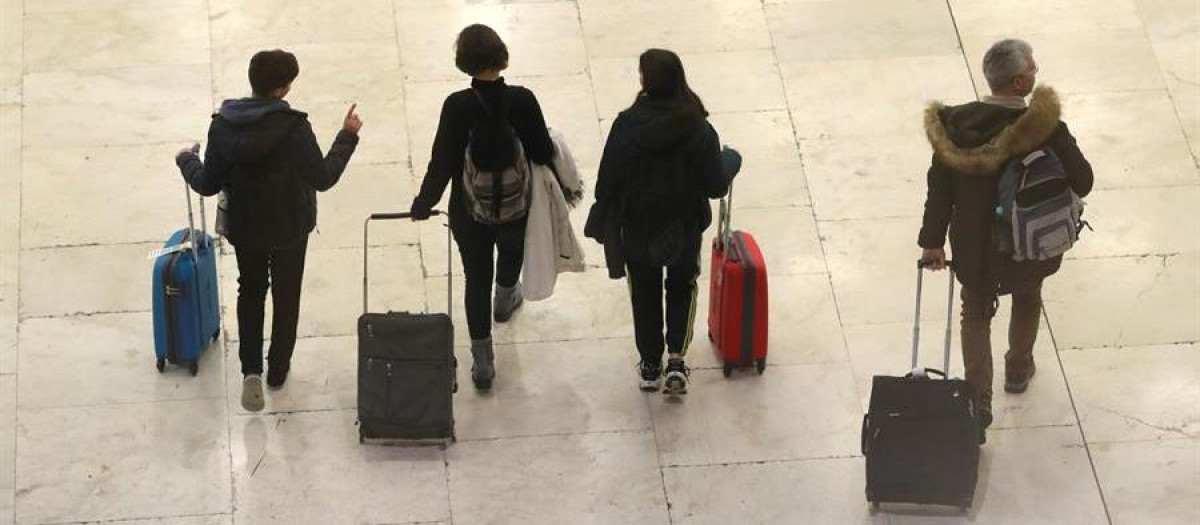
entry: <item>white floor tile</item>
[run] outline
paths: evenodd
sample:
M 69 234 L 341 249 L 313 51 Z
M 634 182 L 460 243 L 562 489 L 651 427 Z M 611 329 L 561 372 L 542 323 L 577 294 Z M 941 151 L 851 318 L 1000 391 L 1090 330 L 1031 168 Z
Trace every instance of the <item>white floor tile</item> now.
M 790 366 L 769 368 L 764 375 L 740 374 L 728 380 L 717 370 L 696 370 L 692 372 L 688 394 L 680 401 L 659 393 L 650 394 L 659 451 L 663 466 L 693 465 L 849 456 L 858 453 L 862 413 L 859 409 L 852 375 L 847 363 L 835 364 Z
M 1172 105 L 1172 96 L 1179 103 L 1179 96 L 1172 92 L 1170 97 L 1167 92 L 1139 91 L 1139 92 L 1068 95 L 1064 99 L 1063 121 L 1067 122 L 1082 151 L 1094 168 L 1096 189 L 1108 188 L 1196 184 L 1200 179 L 1185 136 L 1178 126 L 1162 125 L 1176 120 L 1176 105 Z
M 170 156 L 181 147 L 205 137 L 212 110 L 211 83 L 208 64 L 127 68 L 110 70 L 68 71 L 32 73 L 25 76 L 23 89 L 24 111 L 23 143 L 26 148 L 43 148 L 85 146 L 103 146 L 166 143 L 163 150 L 166 155 L 162 168 L 165 173 L 171 169 Z M 244 78 L 244 68 L 238 75 Z
M 818 220 L 832 220 L 895 217 L 918 217 L 922 215 L 926 186 L 926 176 L 931 160 L 931 150 L 923 135 L 910 135 L 874 138 L 868 141 L 853 139 L 804 140 L 799 142 Z
M 1168 440 L 1125 443 L 1093 444 L 1091 450 L 1105 498 L 1114 524 L 1154 523 L 1183 525 L 1200 521 L 1200 507 L 1194 503 L 1200 499 L 1200 439 L 1172 439 Z
M 661 477 L 656 460 L 653 434 L 648 431 L 627 433 L 605 433 L 533 438 L 461 442 L 448 449 L 450 498 L 456 524 L 508 522 L 530 524 L 585 523 L 592 524 L 613 523 L 666 524 L 668 518 Z
M 588 43 L 588 51 L 592 57 L 634 57 L 651 47 L 665 48 L 680 53 L 766 49 L 771 45 L 761 2 L 750 0 L 668 0 L 657 2 L 644 2 L 636 0 L 585 0 L 580 2 L 580 13 Z
M 1135 0 L 1064 0 L 1034 4 L 1025 3 L 1018 0 L 953 0 L 950 2 L 958 29 L 965 34 L 1039 34 L 1049 32 L 1074 32 L 1094 30 L 1111 31 L 1138 30 L 1142 27 Z
M 669 468 L 664 471 L 673 522 L 687 525 L 736 523 L 755 524 L 792 523 L 887 524 L 890 520 L 883 513 L 872 516 L 863 496 L 864 464 L 862 458 L 836 458 L 773 463 Z
M 231 509 L 229 441 L 223 401 L 209 400 L 19 411 L 16 516 L 19 523 L 34 523 L 124 519 L 137 517 L 223 513 Z
M 71 69 L 90 69 L 179 64 L 206 64 L 209 59 L 208 16 L 203 2 L 186 1 L 150 9 L 131 8 L 102 11 L 103 17 L 92 11 L 66 11 L 50 13 L 27 12 L 24 23 L 25 38 L 23 49 L 26 72 Z
M 721 114 L 712 115 L 709 120 L 723 143 L 739 151 L 743 158 L 742 168 L 735 180 L 732 188 L 735 208 L 754 208 L 796 206 L 808 206 L 810 202 L 806 178 L 806 167 L 798 150 L 789 112 L 780 110 L 745 113 Z
M 214 0 L 209 3 L 213 43 L 219 46 L 231 44 L 256 45 L 264 49 L 287 45 L 352 41 L 395 40 L 392 3 L 387 0 L 368 0 L 356 2 L 351 10 L 339 4 L 306 0 L 284 0 L 260 1 L 234 0 Z
M 1090 442 L 1103 442 L 1200 437 L 1200 409 L 1194 401 L 1200 396 L 1200 346 L 1189 345 L 1133 347 L 1069 351 L 1061 354 L 1086 436 Z
M 416 192 L 415 184 L 405 164 L 390 164 L 358 165 L 352 160 L 338 184 L 328 191 L 317 195 L 318 219 L 316 230 L 310 235 L 310 248 L 348 248 L 351 253 L 356 252 L 360 267 L 364 240 L 364 222 L 371 214 L 404 211 L 409 211 L 412 198 Z M 407 244 L 416 246 L 420 240 L 418 227 L 409 220 L 372 221 L 369 231 L 371 246 Z
M 914 319 L 917 261 L 922 253 L 916 242 L 920 224 L 919 218 L 833 221 L 820 223 L 823 242 L 842 321 L 847 325 L 904 322 Z M 923 319 L 940 320 L 946 317 L 948 277 L 945 272 L 925 273 L 921 315 Z M 958 305 L 961 288 L 956 282 L 953 304 Z
M 958 104 L 975 99 L 969 75 L 959 54 L 948 55 L 823 62 L 798 62 L 781 64 L 796 133 L 799 139 L 838 138 L 860 138 L 899 135 L 917 137 L 923 136 L 924 108 L 929 100 L 942 100 L 949 104 Z M 864 147 L 869 147 L 870 141 L 864 141 Z
M 702 100 L 707 110 L 712 113 L 731 113 L 787 109 L 787 105 L 774 54 L 769 50 L 727 52 L 685 53 L 680 56 L 691 87 Z M 631 105 L 639 89 L 638 59 L 631 57 L 593 59 L 591 63 L 593 77 L 597 90 L 597 101 L 602 117 L 611 118 Z
M 958 43 L 953 23 L 945 3 L 935 0 L 912 0 L 888 1 L 870 0 L 850 8 L 837 1 L 814 1 L 767 7 L 766 10 L 777 54 L 782 62 L 792 62 L 941 55 L 956 52 Z
M 19 369 L 21 409 L 26 409 L 223 398 L 224 391 L 223 347 L 221 342 L 212 343 L 201 358 L 199 376 L 192 377 L 185 367 L 169 365 L 165 374 L 156 372 L 152 316 L 148 313 L 133 313 L 38 319 L 27 319 L 21 323 L 20 345 L 22 349 Z
M 231 437 L 237 522 L 258 524 L 329 523 L 346 521 L 354 523 L 398 523 L 441 520 L 448 517 L 446 479 L 442 451 L 434 447 L 396 447 L 359 445 L 354 411 L 323 411 L 233 418 Z
M 827 271 L 815 220 L 810 207 L 782 207 L 737 209 L 738 195 L 734 195 L 735 207 L 731 217 L 731 226 L 736 231 L 745 231 L 753 235 L 763 255 L 770 277 L 823 273 Z M 706 232 L 701 254 L 702 272 L 707 275 L 711 259 L 712 241 L 718 233 L 715 224 Z M 714 206 L 714 222 L 718 216 Z
M 1071 258 L 1103 257 L 1135 255 L 1185 253 L 1200 253 L 1200 217 L 1195 212 L 1200 205 L 1200 184 L 1191 186 L 1152 188 L 1133 188 L 1095 191 L 1086 197 L 1085 218 L 1096 231 L 1085 231 L 1082 241 L 1067 255 Z
M 649 429 L 651 425 L 643 394 L 637 389 L 636 350 L 631 338 L 495 346 L 497 375 L 491 391 L 475 391 L 470 379 L 472 358 L 468 348 L 458 348 L 460 390 L 455 399 L 456 428 L 460 440 Z
M 151 290 L 149 284 L 152 274 L 153 261 L 146 258 L 149 252 L 162 246 L 162 242 L 138 244 L 89 246 L 27 250 L 21 251 L 21 299 L 20 314 L 22 318 L 105 312 L 122 312 L 149 311 L 151 307 Z M 82 271 L 81 261 L 87 261 L 86 271 Z M 131 286 L 130 283 L 145 283 L 145 286 Z M 95 275 L 105 275 L 106 279 L 95 279 Z
M 319 93 L 303 93 L 292 102 L 295 106 L 309 114 L 309 119 L 322 152 L 326 153 L 340 130 L 345 116 L 352 103 L 357 105 L 356 111 L 365 124 L 359 134 L 359 143 L 347 169 L 346 176 L 351 176 L 366 165 L 381 164 L 399 164 L 401 170 L 407 172 L 409 161 L 406 109 L 402 98 L 379 101 L 359 98 L 351 92 L 344 101 L 326 102 L 308 102 L 307 98 L 321 98 Z
M 1184 254 L 1172 256 L 1160 256 L 1067 260 L 1059 272 L 1046 280 L 1043 290 L 1045 306 L 1059 349 L 1146 345 L 1200 340 L 1200 325 L 1195 320 L 1200 317 L 1200 254 Z
M 24 68 L 24 8 L 23 1 L 13 0 L 8 0 L 0 3 L 0 52 L 0 104 L 19 104 L 21 100 L 21 87 Z

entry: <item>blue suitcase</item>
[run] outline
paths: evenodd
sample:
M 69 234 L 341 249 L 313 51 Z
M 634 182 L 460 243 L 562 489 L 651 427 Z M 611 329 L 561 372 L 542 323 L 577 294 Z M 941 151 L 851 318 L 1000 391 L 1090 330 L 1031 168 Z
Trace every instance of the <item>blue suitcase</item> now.
M 187 190 L 189 227 L 173 233 L 155 260 L 152 281 L 153 320 L 157 370 L 163 372 L 167 362 L 188 367 L 192 375 L 198 374 L 198 362 L 208 345 L 218 338 L 220 330 L 220 315 L 214 239 L 204 230 L 205 218 L 203 197 L 200 201 L 202 230 L 195 230 L 193 221 L 190 190 Z

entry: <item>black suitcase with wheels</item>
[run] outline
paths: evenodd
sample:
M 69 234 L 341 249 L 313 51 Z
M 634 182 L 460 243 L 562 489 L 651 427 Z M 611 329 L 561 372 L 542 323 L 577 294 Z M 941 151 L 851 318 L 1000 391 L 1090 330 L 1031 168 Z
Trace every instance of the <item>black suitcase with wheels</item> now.
M 977 480 L 981 435 L 976 415 L 977 403 L 974 389 L 965 380 L 948 378 L 954 293 L 954 272 L 951 265 L 944 364 L 943 371 L 918 367 L 920 310 L 923 267 L 918 264 L 917 311 L 913 334 L 912 371 L 903 377 L 874 376 L 869 411 L 864 417 L 862 432 L 862 452 L 866 459 L 866 497 L 875 508 L 884 503 L 932 504 L 956 506 L 966 511 L 972 504 Z
M 450 300 L 446 313 L 411 314 L 404 312 L 368 313 L 367 250 L 368 227 L 372 220 L 409 219 L 408 212 L 371 215 L 364 224 L 363 314 L 358 321 L 358 417 L 360 441 L 373 440 L 420 443 L 427 442 L 446 444 L 455 440 L 452 396 L 456 388 L 453 324 L 450 315 Z M 452 271 L 448 271 L 448 281 L 452 282 Z

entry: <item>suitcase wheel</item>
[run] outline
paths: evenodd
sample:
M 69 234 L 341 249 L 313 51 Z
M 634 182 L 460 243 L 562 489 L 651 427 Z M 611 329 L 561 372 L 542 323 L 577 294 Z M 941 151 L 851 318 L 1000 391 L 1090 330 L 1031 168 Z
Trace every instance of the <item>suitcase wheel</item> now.
M 198 373 L 198 362 L 193 362 L 189 364 L 189 371 L 192 376 L 196 376 Z
M 755 362 L 755 367 L 758 374 L 761 375 L 763 374 L 766 368 L 766 359 L 762 358 Z
M 158 372 L 163 373 L 165 369 L 166 361 L 164 358 L 157 358 L 156 363 L 156 367 L 158 371 Z
M 715 342 L 715 339 L 710 329 L 707 334 L 707 336 L 710 342 Z
M 215 341 L 219 340 L 221 331 L 220 328 L 217 328 L 214 333 L 211 340 Z
M 722 369 L 724 377 L 728 378 L 731 377 L 732 373 L 734 369 L 734 364 L 727 362 L 725 362 Z
M 877 512 L 880 508 L 881 505 L 879 501 L 872 501 L 870 502 L 871 506 L 871 511 L 873 512 Z

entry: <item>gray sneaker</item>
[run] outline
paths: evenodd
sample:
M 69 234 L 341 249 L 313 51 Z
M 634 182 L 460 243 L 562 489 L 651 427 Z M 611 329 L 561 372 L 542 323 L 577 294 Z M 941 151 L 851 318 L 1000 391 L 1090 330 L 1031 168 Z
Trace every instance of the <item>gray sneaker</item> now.
M 241 402 L 244 409 L 251 412 L 260 412 L 264 407 L 265 403 L 263 393 L 263 383 L 261 375 L 257 374 L 249 374 L 244 377 L 243 384 L 243 389 Z
M 508 321 L 516 310 L 522 306 L 523 299 L 520 282 L 515 285 L 508 288 L 496 285 L 495 297 L 493 303 L 493 310 L 494 318 L 497 323 L 503 323 Z

